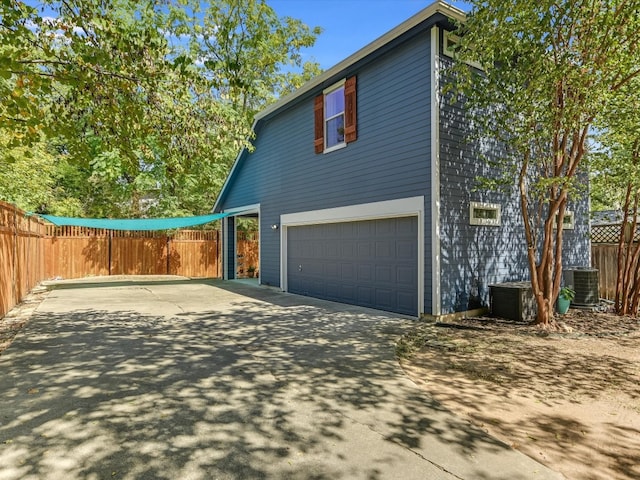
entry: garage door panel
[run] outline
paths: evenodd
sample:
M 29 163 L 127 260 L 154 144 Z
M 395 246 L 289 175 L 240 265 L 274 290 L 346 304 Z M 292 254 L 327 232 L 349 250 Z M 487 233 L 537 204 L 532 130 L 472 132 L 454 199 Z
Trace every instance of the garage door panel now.
M 360 238 L 367 238 L 372 237 L 375 233 L 375 221 L 369 221 L 365 222 L 349 222 L 355 226 L 354 230 Z
M 398 285 L 408 287 L 412 286 L 415 282 L 415 277 L 416 279 L 417 273 L 416 268 L 412 266 L 398 266 L 397 271 L 397 279 Z
M 287 264 L 287 279 L 290 292 L 402 313 L 417 315 L 418 296 L 417 217 L 389 218 L 377 220 L 288 227 Z
M 327 242 L 326 249 L 326 257 L 329 258 L 340 258 L 341 251 L 341 247 L 339 243 L 337 242 Z
M 415 222 L 415 217 L 405 217 L 403 218 L 398 218 L 395 224 L 396 228 L 396 233 L 399 235 L 405 235 L 409 236 L 413 235 L 417 235 L 418 229 L 418 225 L 416 221 Z
M 324 234 L 326 238 L 340 238 L 341 236 L 341 229 L 339 224 L 328 224 L 324 225 Z
M 299 265 L 299 269 L 303 275 L 310 277 L 312 279 L 316 279 L 324 275 L 324 271 L 323 264 L 315 260 L 313 261 L 307 261 Z M 302 267 L 300 270 L 300 266 Z
M 365 286 L 358 285 L 356 288 L 356 298 L 357 304 L 369 307 L 374 305 L 374 293 L 373 288 Z
M 386 220 L 375 220 L 375 231 L 378 236 L 386 235 L 392 237 L 395 232 L 395 227 L 394 223 L 389 222 Z
M 325 270 L 326 278 L 331 281 L 338 281 L 342 278 L 341 273 L 341 265 L 336 263 L 326 263 Z
M 395 277 L 394 273 L 395 269 L 392 265 L 376 265 L 375 273 L 376 271 L 375 280 L 376 284 L 391 284 L 395 283 Z
M 318 292 L 320 296 L 325 297 L 326 295 L 326 290 L 325 285 L 327 284 L 323 281 L 319 280 L 311 280 L 309 283 L 309 287 L 312 291 L 316 291 Z
M 364 258 L 369 259 L 372 255 L 372 246 L 370 241 L 362 241 L 357 243 L 357 257 L 360 258 Z
M 377 241 L 375 245 L 376 251 L 376 259 L 382 259 L 386 258 L 389 259 L 393 257 L 392 253 L 395 249 L 393 244 L 394 242 L 387 240 L 382 241 Z
M 396 258 L 402 260 L 413 261 L 417 256 L 417 248 L 415 243 L 408 240 L 398 240 L 395 245 L 395 250 Z
M 356 226 L 351 222 L 342 222 L 344 223 L 333 224 L 338 226 L 338 238 L 357 238 L 356 231 Z
M 415 308 L 415 297 L 410 291 L 399 290 L 397 293 L 398 308 L 401 310 L 408 311 Z
M 328 283 L 326 289 L 327 299 L 332 300 L 339 301 L 342 295 L 341 289 L 339 285 L 336 283 Z
M 316 251 L 316 244 L 315 240 L 309 239 L 304 239 L 304 243 L 302 249 L 302 256 L 306 258 L 313 258 Z
M 355 259 L 355 242 L 350 240 L 344 240 L 343 242 L 339 242 L 339 246 L 341 253 L 342 258 Z
M 384 289 L 378 288 L 375 292 L 375 297 L 376 305 L 379 305 L 379 308 L 387 310 L 393 308 L 395 301 L 395 292 L 389 289 Z
M 354 265 L 351 263 L 344 263 L 341 266 L 342 281 L 351 281 L 355 279 L 354 274 Z
M 373 266 L 369 264 L 360 264 L 357 268 L 358 273 L 357 278 L 358 282 L 369 282 L 373 281 Z
M 343 302 L 355 304 L 357 301 L 356 288 L 355 284 L 350 284 L 346 285 L 340 285 L 339 289 L 341 300 L 337 300 Z

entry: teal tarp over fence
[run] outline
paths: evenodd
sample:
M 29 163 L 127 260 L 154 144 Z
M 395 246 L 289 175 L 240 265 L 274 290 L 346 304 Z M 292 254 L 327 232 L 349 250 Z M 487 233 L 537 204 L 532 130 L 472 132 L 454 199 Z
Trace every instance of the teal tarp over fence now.
M 77 226 L 101 229 L 118 230 L 130 230 L 134 231 L 147 230 L 165 230 L 181 228 L 205 224 L 231 215 L 228 213 L 186 217 L 141 219 L 97 219 L 83 218 L 63 217 L 48 215 L 37 215 L 42 218 L 58 226 Z

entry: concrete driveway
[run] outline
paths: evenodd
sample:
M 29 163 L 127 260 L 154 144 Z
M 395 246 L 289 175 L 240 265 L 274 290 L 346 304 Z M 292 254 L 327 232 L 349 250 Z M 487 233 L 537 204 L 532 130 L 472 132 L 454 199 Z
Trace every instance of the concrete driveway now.
M 381 312 L 276 292 L 270 289 L 217 281 L 189 281 L 176 277 L 141 281 L 105 279 L 60 284 L 47 297 L 29 323 L 0 358 L 0 479 L 382 479 L 545 479 L 562 477 L 450 414 L 406 378 L 394 358 L 394 342 L 414 321 Z

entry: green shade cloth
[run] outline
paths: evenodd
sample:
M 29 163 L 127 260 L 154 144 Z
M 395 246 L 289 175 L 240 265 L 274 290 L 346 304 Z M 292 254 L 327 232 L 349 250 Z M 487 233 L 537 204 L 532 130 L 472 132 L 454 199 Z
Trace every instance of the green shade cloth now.
M 37 215 L 57 226 L 76 226 L 100 229 L 141 231 L 142 230 L 166 230 L 189 227 L 204 224 L 229 216 L 231 213 L 221 213 L 198 216 L 166 218 L 134 219 L 100 219 L 84 218 L 64 217 L 48 215 Z

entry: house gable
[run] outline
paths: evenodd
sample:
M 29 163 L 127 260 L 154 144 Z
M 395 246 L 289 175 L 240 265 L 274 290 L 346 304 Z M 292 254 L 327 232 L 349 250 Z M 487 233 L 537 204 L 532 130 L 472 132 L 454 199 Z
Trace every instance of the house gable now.
M 430 124 L 431 120 L 430 49 L 430 31 L 421 30 L 376 59 L 349 74 L 357 79 L 357 141 L 350 143 L 344 148 L 327 153 L 315 154 L 314 121 L 314 92 L 301 101 L 259 122 L 254 143 L 254 153 L 244 152 L 238 162 L 225 194 L 216 207 L 220 211 L 239 206 L 259 203 L 262 238 L 261 282 L 280 287 L 280 234 L 271 230 L 271 225 L 279 224 L 281 215 L 300 212 L 424 196 L 427 210 L 430 205 Z M 430 291 L 430 274 L 424 289 Z
M 464 21 L 465 16 L 464 11 L 438 0 L 379 38 L 305 84 L 299 89 L 284 97 L 257 114 L 253 126 L 254 133 L 258 135 L 264 122 L 270 118 L 298 105 L 319 94 L 324 89 L 345 77 L 354 75 L 368 64 L 372 63 L 415 35 L 430 31 L 435 24 L 451 28 L 452 21 Z M 224 184 L 213 208 L 214 213 L 221 211 L 221 206 L 235 180 L 237 168 L 247 157 L 250 151 L 243 149 L 238 155 Z

